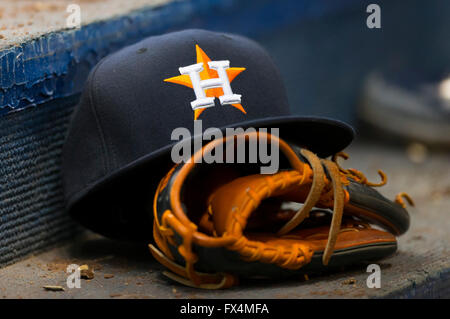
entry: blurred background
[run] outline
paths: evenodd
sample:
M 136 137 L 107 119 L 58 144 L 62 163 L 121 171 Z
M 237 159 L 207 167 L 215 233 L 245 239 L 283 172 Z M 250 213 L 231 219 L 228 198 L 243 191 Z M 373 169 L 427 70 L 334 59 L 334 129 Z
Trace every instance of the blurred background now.
M 279 65 L 284 76 L 292 109 L 297 113 L 320 115 L 338 118 L 356 126 L 359 133 L 383 138 L 385 142 L 423 143 L 434 147 L 445 148 L 450 145 L 450 44 L 448 40 L 450 33 L 450 1 L 404 1 L 376 1 L 380 8 L 381 28 L 367 28 L 366 19 L 370 14 L 365 10 L 373 1 L 340 2 L 342 7 L 329 14 L 302 20 L 271 34 L 262 35 L 260 39 L 272 53 Z M 419 153 L 424 151 L 425 146 L 414 144 L 413 149 Z

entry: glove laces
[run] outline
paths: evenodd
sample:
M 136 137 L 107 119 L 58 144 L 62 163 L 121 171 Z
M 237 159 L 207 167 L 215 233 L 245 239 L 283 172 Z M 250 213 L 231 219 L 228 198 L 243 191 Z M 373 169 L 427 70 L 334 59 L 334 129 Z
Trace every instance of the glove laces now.
M 381 183 L 375 183 L 369 182 L 365 175 L 360 171 L 353 169 L 345 169 L 341 168 L 336 160 L 340 157 L 347 159 L 349 157 L 345 152 L 340 152 L 333 155 L 331 160 L 322 159 L 310 151 L 305 149 L 301 149 L 300 153 L 305 157 L 311 166 L 313 173 L 313 178 L 310 191 L 301 209 L 296 212 L 292 219 L 288 222 L 278 231 L 278 235 L 284 235 L 288 233 L 300 224 L 309 214 L 319 200 L 327 184 L 326 180 L 328 176 L 332 181 L 333 199 L 333 214 L 327 242 L 323 255 L 322 261 L 324 265 L 328 264 L 335 247 L 338 235 L 340 230 L 343 214 L 345 199 L 345 192 L 342 185 L 348 185 L 348 177 L 362 184 L 373 187 L 379 187 L 387 184 L 387 176 L 383 171 L 379 170 L 378 172 L 381 178 Z M 405 207 L 403 200 L 404 197 L 411 205 L 414 205 L 409 195 L 405 193 L 399 193 L 396 198 L 396 202 Z
M 313 171 L 313 179 L 311 189 L 305 201 L 303 206 L 294 216 L 294 217 L 279 230 L 278 235 L 283 235 L 288 233 L 296 227 L 307 217 L 314 206 L 318 202 L 326 183 L 326 177 L 325 168 L 332 181 L 334 203 L 333 206 L 333 214 L 327 242 L 322 261 L 324 265 L 327 265 L 333 252 L 340 229 L 342 219 L 345 197 L 345 193 L 342 185 L 339 167 L 335 162 L 325 159 L 321 159 L 313 153 L 303 148 L 300 152 L 309 162 Z

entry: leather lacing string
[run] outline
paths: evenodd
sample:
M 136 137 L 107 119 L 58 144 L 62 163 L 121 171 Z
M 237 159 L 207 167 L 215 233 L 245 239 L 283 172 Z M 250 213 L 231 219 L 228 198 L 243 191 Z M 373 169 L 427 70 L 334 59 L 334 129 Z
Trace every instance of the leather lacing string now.
M 238 278 L 230 274 L 222 273 L 213 274 L 200 272 L 194 269 L 194 265 L 197 261 L 198 257 L 192 250 L 193 243 L 196 230 L 196 226 L 190 223 L 189 227 L 183 226 L 170 210 L 166 210 L 163 214 L 161 219 L 162 223 L 160 225 L 155 216 L 154 229 L 160 231 L 155 233 L 155 241 L 164 254 L 151 244 L 149 244 L 150 251 L 156 260 L 173 272 L 162 272 L 165 276 L 184 285 L 198 288 L 211 289 L 220 289 L 230 287 L 237 284 Z M 182 256 L 185 261 L 184 267 L 176 263 L 175 259 L 168 246 L 169 243 L 174 246 L 178 246 L 178 253 Z M 179 247 L 174 240 L 174 231 L 174 230 L 183 237 L 183 242 Z M 224 244 L 212 243 L 211 247 L 218 246 L 223 246 L 228 244 L 231 240 L 225 239 Z
M 313 171 L 313 182 L 309 193 L 302 208 L 295 214 L 293 218 L 278 231 L 278 235 L 284 235 L 288 233 L 296 227 L 307 217 L 311 210 L 319 200 L 326 183 L 326 176 L 324 168 L 326 169 L 331 179 L 333 190 L 333 198 L 334 202 L 333 209 L 333 214 L 327 242 L 322 259 L 323 264 L 327 265 L 334 250 L 342 219 L 345 199 L 345 193 L 341 181 L 340 171 L 338 166 L 335 162 L 317 157 L 315 154 L 303 148 L 300 152 L 308 161 Z
M 276 190 L 281 190 L 287 187 L 287 185 L 296 183 L 301 184 L 304 182 L 305 176 L 300 174 L 296 171 L 289 171 L 274 176 L 268 175 L 264 180 L 265 183 L 256 189 L 247 188 L 246 193 L 246 198 L 240 207 L 235 207 L 233 211 L 233 219 L 231 224 L 226 233 L 239 239 L 227 248 L 239 252 L 244 259 L 249 262 L 259 261 L 266 263 L 271 263 L 287 269 L 297 269 L 310 262 L 313 252 L 310 246 L 305 243 L 297 243 L 287 247 L 280 245 L 269 245 L 263 242 L 248 240 L 243 234 L 248 219 L 253 211 L 258 207 L 263 199 L 270 197 L 272 192 Z
M 238 278 L 232 275 L 219 273 L 215 274 L 203 273 L 195 270 L 194 265 L 197 261 L 197 255 L 193 253 L 192 248 L 195 233 L 197 229 L 196 225 L 192 223 L 185 225 L 180 222 L 171 210 L 167 210 L 162 214 L 160 223 L 157 214 L 157 201 L 159 193 L 167 186 L 168 178 L 174 170 L 173 168 L 169 173 L 160 183 L 156 191 L 153 203 L 154 221 L 153 231 L 155 242 L 162 252 L 152 244 L 149 244 L 149 248 L 154 258 L 163 265 L 172 271 L 170 272 L 166 271 L 162 273 L 171 279 L 184 285 L 198 288 L 211 289 L 220 289 L 230 287 L 238 283 Z M 185 260 L 185 267 L 177 264 L 168 244 L 178 247 L 178 251 Z M 179 234 L 183 235 L 183 243 L 178 246 L 174 237 L 175 231 Z M 230 240 L 223 237 L 222 242 L 213 243 L 211 246 L 222 246 L 227 244 Z
M 349 155 L 344 152 L 338 152 L 332 156 L 332 160 L 338 167 L 340 172 L 344 174 L 347 177 L 351 178 L 356 181 L 362 184 L 373 187 L 379 187 L 384 186 L 387 182 L 387 176 L 382 170 L 378 170 L 378 174 L 380 175 L 381 179 L 381 183 L 372 183 L 368 181 L 365 175 L 361 172 L 355 169 L 349 168 L 351 169 L 344 169 L 340 167 L 337 161 L 339 157 L 344 158 L 345 160 L 349 158 Z M 406 208 L 406 204 L 404 203 L 403 198 L 405 198 L 410 205 L 413 206 L 415 205 L 411 197 L 405 192 L 400 192 L 402 193 L 397 194 L 395 198 L 395 202 L 399 204 L 404 208 Z
M 371 229 L 371 228 L 370 224 L 364 221 L 360 220 L 352 219 L 351 221 L 351 225 L 352 227 L 341 227 L 339 231 L 339 234 L 346 232 L 358 232 L 363 229 Z M 321 239 L 325 235 L 321 233 L 315 233 L 317 234 L 312 234 L 306 237 L 305 239 L 309 240 L 316 239 Z M 316 214 L 316 215 L 321 213 L 321 210 L 317 210 L 312 212 L 312 214 Z M 283 237 L 285 238 L 289 238 L 291 236 L 287 235 Z M 347 226 L 349 222 L 347 220 Z
M 410 205 L 413 206 L 415 205 L 414 202 L 410 196 L 405 192 L 400 192 L 402 193 L 397 194 L 395 200 L 395 202 L 399 204 L 404 208 L 406 208 L 406 204 L 404 203 L 403 198 L 405 198 Z
M 365 175 L 361 172 L 355 169 L 350 168 L 348 169 L 344 169 L 339 165 L 337 161 L 339 157 L 344 158 L 346 161 L 349 157 L 349 155 L 344 152 L 338 152 L 332 156 L 332 160 L 337 166 L 340 172 L 344 174 L 347 177 L 349 177 L 358 182 L 365 185 L 373 187 L 379 187 L 384 186 L 387 182 L 387 177 L 386 175 L 382 170 L 378 170 L 378 174 L 379 174 L 381 178 L 381 182 L 379 183 L 375 183 L 369 182 Z

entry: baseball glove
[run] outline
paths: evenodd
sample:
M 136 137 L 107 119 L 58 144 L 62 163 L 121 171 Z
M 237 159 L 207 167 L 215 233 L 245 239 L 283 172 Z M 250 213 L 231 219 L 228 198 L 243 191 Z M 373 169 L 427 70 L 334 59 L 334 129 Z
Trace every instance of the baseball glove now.
M 282 277 L 291 275 L 312 273 L 369 260 L 376 260 L 392 254 L 397 248 L 396 236 L 403 233 L 409 228 L 409 216 L 405 208 L 404 197 L 412 204 L 411 199 L 404 192 L 398 195 L 395 202 L 388 200 L 371 187 L 386 184 L 386 175 L 380 172 L 383 181 L 379 184 L 370 183 L 362 173 L 354 169 L 344 170 L 337 163 L 337 157 L 347 155 L 339 154 L 329 160 L 320 158 L 308 150 L 293 145 L 270 134 L 254 132 L 245 134 L 246 140 L 264 138 L 271 143 L 277 141 L 285 162 L 277 173 L 269 175 L 259 173 L 257 164 L 197 164 L 204 154 L 227 142 L 231 137 L 212 141 L 195 154 L 188 163 L 175 166 L 159 184 L 153 202 L 155 246 L 149 245 L 152 255 L 172 272 L 163 272 L 169 278 L 188 286 L 211 289 L 227 288 L 237 284 L 239 277 Z M 375 223 L 385 230 L 373 229 L 369 223 Z M 299 203 L 303 206 L 297 210 L 291 207 L 294 203 Z

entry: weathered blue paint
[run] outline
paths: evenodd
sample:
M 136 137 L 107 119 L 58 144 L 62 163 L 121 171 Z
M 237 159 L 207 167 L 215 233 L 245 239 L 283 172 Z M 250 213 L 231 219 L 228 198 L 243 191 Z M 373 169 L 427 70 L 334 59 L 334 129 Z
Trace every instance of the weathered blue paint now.
M 252 36 L 281 27 L 306 17 L 318 17 L 358 2 L 354 0 L 337 1 L 333 0 L 281 0 L 277 1 L 265 0 L 255 1 L 233 0 L 190 0 L 181 2 L 175 1 L 160 7 L 142 9 L 123 16 L 105 21 L 93 23 L 76 30 L 65 30 L 48 34 L 33 40 L 0 51 L 0 115 L 45 103 L 56 98 L 66 97 L 80 92 L 89 71 L 100 59 L 108 54 L 148 36 L 182 28 L 195 27 L 241 33 Z

